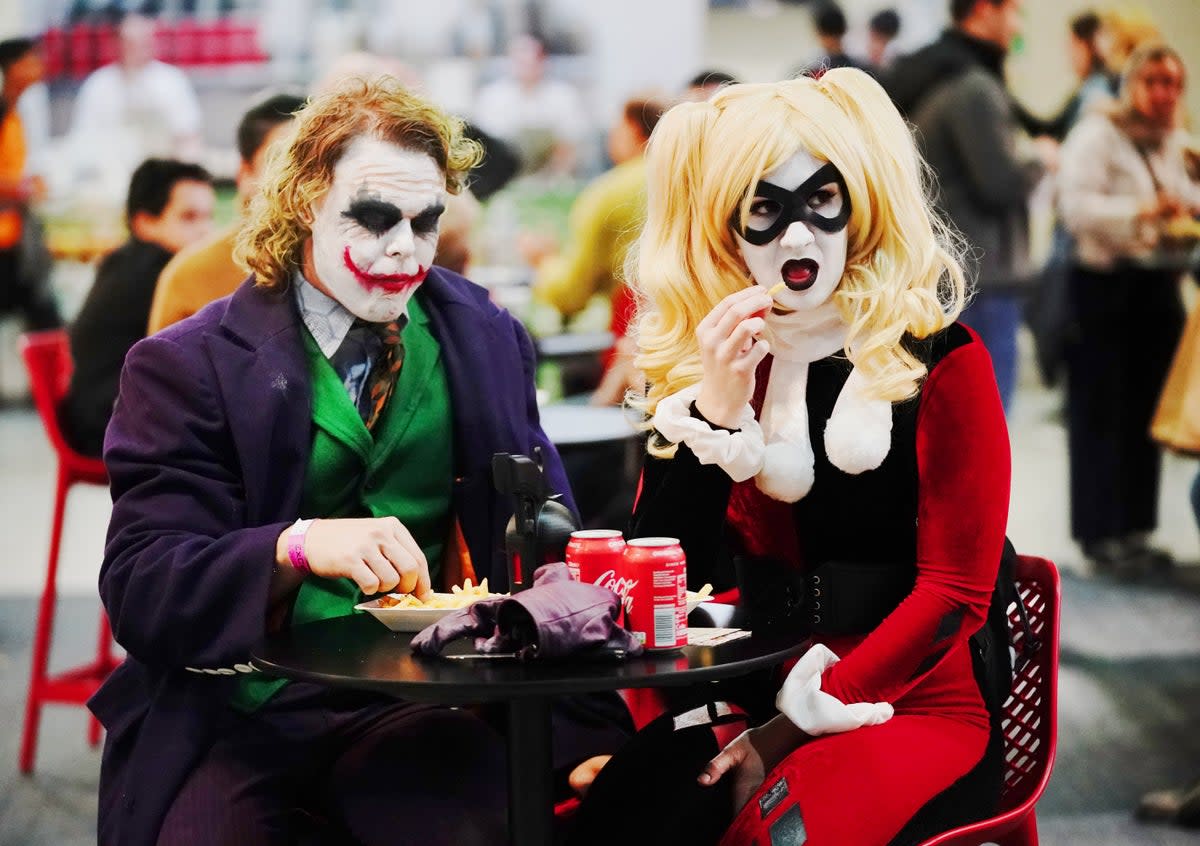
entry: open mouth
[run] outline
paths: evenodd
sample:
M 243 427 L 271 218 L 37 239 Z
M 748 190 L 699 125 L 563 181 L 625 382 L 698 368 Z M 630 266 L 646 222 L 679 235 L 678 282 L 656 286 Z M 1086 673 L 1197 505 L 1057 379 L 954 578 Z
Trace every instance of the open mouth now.
M 807 290 L 815 283 L 819 269 L 819 263 L 812 259 L 807 258 L 786 261 L 781 270 L 781 277 L 789 290 L 798 292 Z
M 428 272 L 428 268 L 420 268 L 416 274 L 371 274 L 358 267 L 353 261 L 350 254 L 350 248 L 346 246 L 343 256 L 344 265 L 351 271 L 362 286 L 369 289 L 378 288 L 390 293 L 401 292 L 420 284 L 425 278 Z

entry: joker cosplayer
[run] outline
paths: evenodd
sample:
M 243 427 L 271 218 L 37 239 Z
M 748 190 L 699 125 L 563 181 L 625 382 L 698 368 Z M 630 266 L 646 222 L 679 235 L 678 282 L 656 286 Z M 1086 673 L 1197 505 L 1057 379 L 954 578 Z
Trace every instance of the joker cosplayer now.
M 492 844 L 507 840 L 504 742 L 483 713 L 416 704 L 265 677 L 246 664 L 252 645 L 270 629 L 346 614 L 366 595 L 394 590 L 422 595 L 474 576 L 505 589 L 502 533 L 511 512 L 489 479 L 492 453 L 542 453 L 549 482 L 569 497 L 561 463 L 540 427 L 532 382 L 535 355 L 525 330 L 478 287 L 432 264 L 446 192 L 458 192 L 480 153 L 456 121 L 392 83 L 358 81 L 310 102 L 269 169 L 237 249 L 252 275 L 233 295 L 133 347 L 104 447 L 114 505 L 99 587 L 114 631 L 129 657 L 90 702 L 107 731 L 100 790 L 99 841 L 124 846 L 293 843 L 315 823 L 338 843 Z M 555 761 L 565 768 L 617 746 L 628 720 L 616 697 L 563 701 L 556 712 Z
M 986 622 L 1002 550 L 1009 496 L 1009 453 L 1003 413 L 987 353 L 974 333 L 954 322 L 964 301 L 963 274 L 921 188 L 921 163 L 905 125 L 879 85 L 861 71 L 844 69 L 776 84 L 730 86 L 706 102 L 678 105 L 660 121 L 648 150 L 649 200 L 637 271 L 642 296 L 637 363 L 651 386 L 643 402 L 653 429 L 632 534 L 679 536 L 688 556 L 689 581 L 730 586 L 733 560 L 743 577 L 769 560 L 789 566 L 806 588 L 805 620 L 816 643 L 791 671 L 776 699 L 779 715 L 729 744 L 702 772 L 691 772 L 697 802 L 732 801 L 725 843 L 885 846 L 989 814 L 999 796 L 1000 761 L 994 688 L 976 681 L 984 659 L 970 639 Z

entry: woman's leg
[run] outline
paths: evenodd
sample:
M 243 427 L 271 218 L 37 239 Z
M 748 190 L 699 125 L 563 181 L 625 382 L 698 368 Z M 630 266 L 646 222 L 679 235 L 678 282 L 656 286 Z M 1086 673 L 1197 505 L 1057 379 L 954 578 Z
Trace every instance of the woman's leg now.
M 760 789 L 741 811 L 722 840 L 722 846 L 747 846 L 754 843 L 803 843 L 807 846 L 885 846 L 924 805 L 961 779 L 981 760 L 988 742 L 988 729 L 943 717 L 900 715 L 881 725 L 820 737 L 800 747 L 768 775 Z

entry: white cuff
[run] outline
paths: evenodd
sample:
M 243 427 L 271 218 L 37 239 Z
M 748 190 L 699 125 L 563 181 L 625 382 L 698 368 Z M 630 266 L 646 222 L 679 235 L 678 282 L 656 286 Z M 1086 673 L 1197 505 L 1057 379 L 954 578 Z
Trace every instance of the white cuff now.
M 839 657 L 824 645 L 818 644 L 810 648 L 790 672 L 776 699 L 776 708 L 806 733 L 812 736 L 850 731 L 864 726 L 881 724 L 889 720 L 894 714 L 892 705 L 886 702 L 845 704 L 831 695 L 820 690 L 822 672 L 838 661 Z
M 741 482 L 753 477 L 762 469 L 765 446 L 762 431 L 749 404 L 745 406 L 738 421 L 739 432 L 730 432 L 712 427 L 705 421 L 692 416 L 690 409 L 699 392 L 699 385 L 693 385 L 660 400 L 651 422 L 656 430 L 671 443 L 685 443 L 702 464 L 716 464 L 729 475 L 734 482 Z

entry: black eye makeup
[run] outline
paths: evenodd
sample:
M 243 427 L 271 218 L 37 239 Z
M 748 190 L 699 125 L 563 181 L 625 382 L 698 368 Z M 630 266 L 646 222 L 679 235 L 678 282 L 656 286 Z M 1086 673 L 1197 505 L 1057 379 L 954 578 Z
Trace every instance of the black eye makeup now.
M 343 217 L 348 219 L 377 236 L 381 236 L 397 224 L 403 217 L 399 208 L 392 204 L 378 199 L 370 198 L 356 198 L 351 203 L 348 209 L 341 213 Z
M 342 217 L 350 220 L 376 237 L 381 237 L 406 217 L 399 208 L 393 204 L 376 198 L 359 197 L 353 200 L 347 210 L 342 213 Z M 418 236 L 427 236 L 437 232 L 439 220 L 444 211 L 444 206 L 439 203 L 426 208 L 410 219 L 414 234 Z
M 429 235 L 437 232 L 439 224 L 440 218 L 444 211 L 444 205 L 438 204 L 426 209 L 412 219 L 412 226 L 414 234 L 419 236 L 424 235 Z
M 731 222 L 733 228 L 745 241 L 757 246 L 765 245 L 775 239 L 793 223 L 800 220 L 828 233 L 840 232 L 846 225 L 851 214 L 851 204 L 844 179 L 834 163 L 826 163 L 792 192 L 766 181 L 759 181 L 743 225 L 739 209 L 735 210 Z

